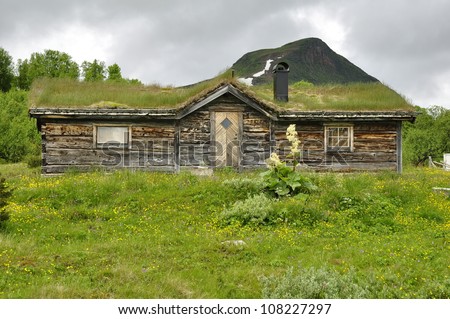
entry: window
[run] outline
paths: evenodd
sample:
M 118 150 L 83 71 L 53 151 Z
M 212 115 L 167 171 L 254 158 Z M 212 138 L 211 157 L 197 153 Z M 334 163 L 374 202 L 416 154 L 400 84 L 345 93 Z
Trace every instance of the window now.
M 119 147 L 122 146 L 129 146 L 130 138 L 130 130 L 128 126 L 96 126 L 95 135 L 95 141 L 96 147 L 111 146 L 115 146 Z
M 349 125 L 325 125 L 325 145 L 327 151 L 352 151 L 353 147 L 353 127 Z

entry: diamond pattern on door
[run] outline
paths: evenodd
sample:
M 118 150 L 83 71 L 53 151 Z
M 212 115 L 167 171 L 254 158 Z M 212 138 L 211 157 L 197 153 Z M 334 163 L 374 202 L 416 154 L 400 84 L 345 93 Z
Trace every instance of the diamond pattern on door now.
M 222 126 L 226 129 L 228 129 L 232 124 L 232 122 L 227 118 L 225 118 L 221 123 Z

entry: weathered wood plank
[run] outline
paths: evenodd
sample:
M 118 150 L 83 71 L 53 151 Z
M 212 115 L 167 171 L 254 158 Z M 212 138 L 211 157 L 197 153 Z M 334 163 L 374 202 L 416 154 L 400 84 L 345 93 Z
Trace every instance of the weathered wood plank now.
M 159 140 L 154 139 L 150 140 L 133 140 L 131 150 L 144 150 L 148 152 L 162 151 L 170 153 L 173 153 L 175 150 L 175 145 L 173 140 L 163 140 L 165 139 Z
M 387 140 L 391 140 L 395 141 L 396 139 L 397 134 L 395 133 L 370 133 L 366 134 L 358 133 L 354 133 L 354 138 L 355 140 L 360 139 L 364 140 L 376 139 Z
M 306 123 L 308 122 L 302 123 L 282 123 L 276 122 L 274 123 L 273 124 L 273 130 L 277 132 L 282 132 L 286 133 L 287 128 L 292 124 L 296 124 L 296 130 L 299 131 L 323 131 L 324 128 L 323 123 L 316 123 L 318 124 L 312 123 Z
M 323 139 L 304 139 L 306 140 L 301 140 L 301 144 L 299 146 L 300 148 L 305 149 L 312 149 L 323 150 L 324 148 Z M 290 141 L 284 140 L 280 140 L 282 141 L 275 141 L 275 148 L 280 149 L 290 149 L 291 145 Z
M 269 142 L 270 140 L 270 133 L 265 133 L 267 132 L 261 133 L 257 133 L 251 132 L 253 133 L 248 132 L 244 132 L 242 138 L 243 141 L 251 141 L 260 142 L 264 141 Z
M 93 136 L 93 126 L 86 124 L 71 124 L 51 123 L 47 123 L 41 126 L 41 132 L 46 135 L 60 135 L 81 136 Z
M 132 127 L 132 138 L 136 137 L 141 138 L 139 137 L 156 138 L 174 138 L 175 131 L 175 127 L 144 127 L 140 126 L 138 127 Z
M 267 143 L 248 143 L 244 142 L 243 144 L 242 142 L 241 149 L 242 153 L 247 153 L 251 152 L 260 151 L 269 152 L 270 150 L 270 145 Z
M 268 121 L 264 119 L 252 117 L 248 117 L 243 119 L 243 123 L 244 127 L 248 126 L 255 127 L 259 127 L 257 128 L 268 130 L 269 128 L 269 121 Z
M 190 132 L 180 132 L 180 142 L 181 144 L 192 143 L 205 142 L 209 142 L 211 138 L 211 134 L 209 133 L 205 133 L 192 131 Z
M 354 132 L 365 132 L 363 131 L 370 132 L 391 132 L 395 133 L 396 131 L 396 122 L 380 123 L 368 122 L 370 123 L 358 123 L 354 125 Z
M 354 151 L 359 152 L 366 152 L 379 151 L 381 150 L 387 152 L 395 152 L 397 151 L 396 147 L 396 143 L 381 141 L 379 141 L 375 143 L 361 142 L 354 142 Z
M 338 163 L 330 163 L 328 164 L 321 164 L 316 166 L 312 165 L 310 167 L 316 171 L 322 171 L 345 172 L 368 171 L 388 170 L 391 171 L 397 171 L 397 163 L 373 163 L 369 164 L 361 163 L 354 163 L 350 165 L 341 165 Z
M 51 135 L 46 135 L 45 146 L 48 148 L 62 148 L 85 149 L 93 149 L 93 136 L 79 136 L 59 135 L 55 136 Z
M 87 165 L 49 165 L 43 167 L 43 174 L 61 174 L 66 172 L 69 170 L 76 170 L 80 172 L 86 172 L 94 170 L 109 171 L 113 171 L 119 169 L 124 168 L 142 171 L 154 171 L 171 172 L 175 172 L 175 166 L 171 165 L 163 166 L 156 166 L 120 167 L 109 166 Z
M 297 133 L 300 139 L 304 139 L 307 138 L 309 139 L 314 138 L 323 139 L 324 137 L 324 130 L 314 130 L 316 131 L 310 130 L 312 131 L 297 131 Z M 274 134 L 276 140 L 286 140 L 286 132 L 284 132 L 276 131 Z
M 120 160 L 120 152 L 113 153 L 109 152 L 109 156 L 105 151 L 77 149 L 59 149 L 47 148 L 45 160 L 48 165 L 56 164 L 79 165 L 79 164 L 84 165 L 88 164 L 91 165 L 109 165 L 114 163 Z
M 87 165 L 124 166 L 124 167 L 135 166 L 164 165 L 172 165 L 174 161 L 174 153 L 158 152 L 154 151 L 150 152 L 140 151 L 118 150 L 84 150 L 62 149 L 47 149 L 45 156 L 46 165 Z

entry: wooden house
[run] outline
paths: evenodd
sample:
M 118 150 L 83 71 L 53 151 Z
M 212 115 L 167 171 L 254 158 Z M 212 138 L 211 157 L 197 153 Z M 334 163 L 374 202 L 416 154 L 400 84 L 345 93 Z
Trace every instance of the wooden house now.
M 278 93 L 279 82 L 275 87 L 274 99 L 270 87 L 248 87 L 232 79 L 221 79 L 211 83 L 202 83 L 203 88 L 194 95 L 172 105 L 147 105 L 139 106 L 106 102 L 82 106 L 70 105 L 59 100 L 55 102 L 42 101 L 41 97 L 53 96 L 45 90 L 52 85 L 42 84 L 34 87 L 30 115 L 37 120 L 37 125 L 42 137 L 42 170 L 44 174 L 62 173 L 70 169 L 85 171 L 95 168 L 110 169 L 125 168 L 176 172 L 184 169 L 207 168 L 211 169 L 228 166 L 241 169 L 264 167 L 267 159 L 273 151 L 282 157 L 287 154 L 290 146 L 286 138 L 286 129 L 291 124 L 295 124 L 301 144 L 302 155 L 301 164 L 316 170 L 332 170 L 345 171 L 382 169 L 400 171 L 402 166 L 401 137 L 402 122 L 415 120 L 413 108 L 395 92 L 381 84 L 362 84 L 319 87 L 299 85 L 287 88 L 287 80 Z M 384 103 L 379 96 L 371 101 L 371 97 L 378 89 L 389 96 Z M 367 91 L 363 98 L 346 94 L 353 90 Z M 55 89 L 53 95 L 60 95 L 72 89 L 66 85 L 64 92 Z M 347 109 L 351 99 L 356 99 L 352 103 L 358 109 Z M 166 95 L 180 89 L 167 89 Z

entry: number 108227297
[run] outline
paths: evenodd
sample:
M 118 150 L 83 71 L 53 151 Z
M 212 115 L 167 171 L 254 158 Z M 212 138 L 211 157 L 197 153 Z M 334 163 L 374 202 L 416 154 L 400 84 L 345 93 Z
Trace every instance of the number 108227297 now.
M 316 304 L 312 303 L 306 304 L 292 304 L 286 303 L 288 304 L 261 304 L 261 314 L 264 315 L 268 314 L 269 315 L 279 314 L 292 315 L 307 315 L 328 314 L 331 308 L 331 304 Z

